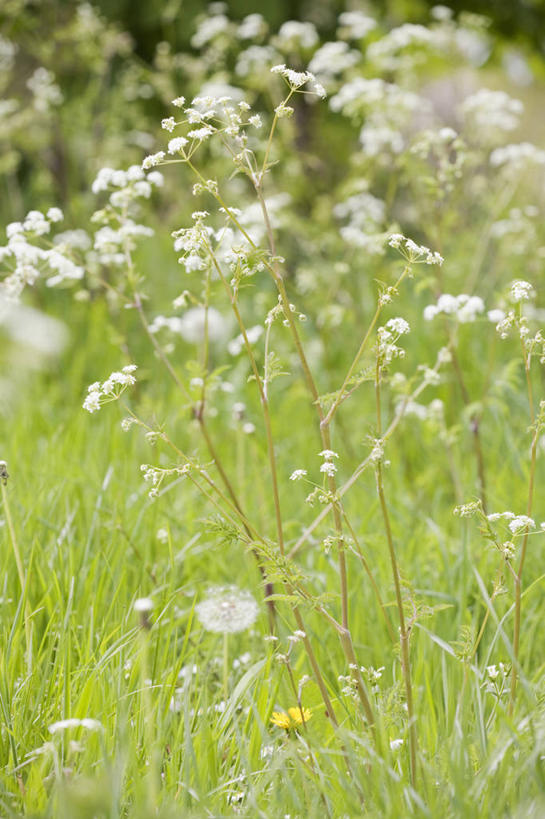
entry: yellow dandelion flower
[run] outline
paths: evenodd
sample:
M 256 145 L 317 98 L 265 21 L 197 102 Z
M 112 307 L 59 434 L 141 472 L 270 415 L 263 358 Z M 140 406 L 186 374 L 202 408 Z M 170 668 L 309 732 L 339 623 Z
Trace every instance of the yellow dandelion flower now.
M 273 712 L 270 721 L 275 725 L 288 731 L 297 729 L 298 726 L 309 721 L 312 715 L 311 710 L 307 708 L 292 707 L 289 708 L 287 713 L 283 712 Z

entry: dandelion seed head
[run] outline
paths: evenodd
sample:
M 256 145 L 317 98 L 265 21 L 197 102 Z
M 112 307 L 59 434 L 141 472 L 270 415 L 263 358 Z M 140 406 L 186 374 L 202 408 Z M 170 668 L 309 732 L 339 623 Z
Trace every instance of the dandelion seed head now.
M 197 617 L 206 630 L 215 633 L 235 633 L 245 630 L 254 624 L 259 612 L 258 605 L 250 591 L 243 590 L 235 586 L 210 587 L 204 600 L 196 606 Z

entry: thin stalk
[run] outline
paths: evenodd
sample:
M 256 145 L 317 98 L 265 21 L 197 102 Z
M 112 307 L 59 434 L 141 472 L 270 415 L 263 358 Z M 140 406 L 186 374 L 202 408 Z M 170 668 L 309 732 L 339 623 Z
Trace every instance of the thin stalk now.
M 269 404 L 262 380 L 239 308 L 219 263 L 210 246 L 206 245 L 212 262 L 225 289 L 228 296 L 240 330 L 253 374 L 258 388 L 265 425 L 269 463 L 272 483 L 278 544 L 281 555 L 285 557 L 285 548 L 277 476 L 276 461 L 270 419 Z M 338 725 L 334 710 L 324 680 L 309 639 L 305 637 L 303 643 L 321 693 L 327 713 L 334 724 Z M 307 634 L 302 617 L 295 605 L 293 611 L 298 628 Z M 286 583 L 288 592 L 290 586 Z
M 395 634 L 379 590 L 378 586 L 367 561 L 360 546 L 355 532 L 343 508 L 343 516 L 348 529 L 356 547 L 356 553 L 365 571 L 368 576 L 379 606 L 384 618 L 388 633 L 393 643 L 395 643 L 397 638 Z
M 208 450 L 223 483 L 236 509 L 243 515 L 240 503 L 230 480 L 218 455 L 208 430 L 204 416 L 205 388 L 204 384 L 200 405 L 194 413 Z M 137 292 L 133 291 L 134 303 L 142 325 L 157 355 L 166 368 L 173 381 L 181 392 L 187 399 L 191 400 L 189 393 L 183 382 L 180 378 L 149 327 L 143 308 L 140 296 Z M 274 601 L 270 599 L 267 603 L 270 631 L 274 632 L 276 614 Z M 265 597 L 269 596 L 274 592 L 271 584 L 267 583 L 263 568 L 258 559 L 258 567 L 265 586 Z M 206 369 L 209 354 L 207 325 L 208 319 L 208 313 L 206 310 L 205 319 L 205 334 L 206 342 L 204 352 L 204 365 Z M 132 259 L 128 253 L 130 261 L 132 266 Z
M 21 589 L 21 595 L 26 598 L 27 590 L 27 580 L 23 562 L 19 548 L 11 514 L 6 485 L 7 477 L 7 469 L 5 477 L 0 476 L 0 487 L 9 536 L 15 561 Z M 26 651 L 27 670 L 30 674 L 32 667 L 32 651 L 31 612 L 29 602 L 25 598 L 24 613 L 24 620 Z
M 307 360 L 292 312 L 282 276 L 274 265 L 268 265 L 279 293 L 284 313 L 289 325 L 292 336 L 305 377 L 319 420 L 319 429 L 323 450 L 332 449 L 329 426 L 324 424 L 324 415 L 319 399 L 319 394 Z M 348 588 L 348 579 L 341 512 L 335 500 L 332 505 L 337 542 L 337 552 L 341 590 L 342 629 L 340 633 L 341 644 L 349 665 L 358 668 L 349 625 Z M 276 256 L 276 247 L 271 223 L 263 194 L 261 180 L 253 182 L 262 211 L 271 253 Z M 371 704 L 358 671 L 357 678 L 357 691 L 368 723 L 372 726 L 375 721 Z M 337 487 L 334 475 L 328 475 L 327 480 L 330 495 L 336 499 Z
M 265 267 L 269 270 L 277 287 L 280 296 L 284 314 L 288 322 L 308 387 L 320 421 L 320 432 L 324 449 L 331 449 L 329 430 L 321 427 L 323 413 L 319 400 L 319 394 L 304 352 L 281 275 L 273 264 L 264 259 Z M 259 387 L 262 406 L 268 410 L 267 398 L 263 391 L 261 378 L 253 360 L 253 356 L 236 303 L 231 296 L 229 287 L 213 253 L 208 246 L 209 252 L 220 277 L 229 294 L 231 303 L 241 330 L 246 349 L 249 353 L 253 371 Z M 341 580 L 341 589 L 343 620 L 348 621 L 348 598 L 346 576 L 346 565 L 343 545 L 341 516 L 334 503 L 333 508 L 339 545 L 338 551 Z M 275 253 L 274 238 L 261 188 L 261 183 L 254 178 L 254 184 L 263 212 L 272 253 Z M 213 195 L 237 228 L 253 248 L 257 247 L 218 192 Z M 273 467 L 273 496 L 275 500 L 275 509 L 277 520 L 277 531 L 281 532 L 279 510 L 275 489 L 276 470 L 273 450 L 271 459 L 271 449 L 272 437 L 270 433 L 270 421 L 268 433 L 266 420 L 266 428 L 270 462 Z M 344 638 L 341 643 L 349 664 L 353 664 L 353 659 L 349 658 L 354 655 L 350 632 L 346 626 Z M 371 705 L 362 684 L 358 689 L 364 710 L 370 723 L 374 723 Z M 330 492 L 334 497 L 336 490 L 336 481 L 331 475 L 328 479 Z M 188 158 L 187 163 L 199 179 L 204 182 L 202 176 Z M 352 655 L 346 650 L 349 644 L 352 648 Z M 283 536 L 281 542 L 281 551 L 284 555 Z
M 526 527 L 522 541 L 519 565 L 514 580 L 515 601 L 513 647 L 514 661 L 512 667 L 508 712 L 509 716 L 513 715 L 517 688 L 522 610 L 522 580 L 523 570 L 526 558 L 529 533 L 528 527 Z M 532 514 L 539 433 L 539 426 L 536 422 L 535 415 L 533 393 L 530 372 L 530 355 L 527 354 L 521 341 L 523 353 L 531 422 L 534 427 L 534 433 L 531 448 L 530 468 L 526 514 L 529 518 Z
M 406 625 L 400 575 L 391 528 L 388 508 L 385 496 L 381 460 L 376 464 L 376 484 L 384 523 L 395 589 L 396 602 L 400 626 L 401 665 L 404 680 L 407 710 L 409 741 L 410 772 L 412 788 L 416 787 L 418 740 L 414 710 L 411 675 L 410 656 L 409 646 L 410 632 Z M 379 360 L 377 355 L 375 382 L 376 405 L 377 417 L 377 430 L 379 438 L 382 432 L 380 383 L 381 373 Z
M 366 333 L 354 358 L 349 368 L 335 401 L 322 421 L 322 425 L 329 425 L 338 408 L 345 398 L 345 391 L 350 380 L 366 348 L 372 333 L 380 316 L 384 304 L 379 301 L 373 317 Z M 401 275 L 395 283 L 394 288 L 396 291 L 410 271 L 410 265 L 406 265 Z
M 396 430 L 404 416 L 406 407 L 410 402 L 415 401 L 426 388 L 428 386 L 428 382 L 424 380 L 413 392 L 404 399 L 382 437 L 382 442 L 386 443 Z M 308 540 L 312 534 L 319 525 L 327 516 L 333 508 L 333 502 L 327 503 L 316 517 L 306 528 L 289 552 L 287 557 L 292 558 Z M 360 476 L 371 463 L 371 455 L 368 455 L 356 468 L 344 484 L 338 489 L 337 493 L 338 497 L 342 499 L 347 492 L 357 481 Z M 439 368 L 437 364 L 433 369 L 435 373 Z
M 479 495 L 482 502 L 484 514 L 487 513 L 486 482 L 484 460 L 479 427 L 479 419 L 476 413 L 470 418 L 470 426 L 473 437 L 479 487 Z M 470 405 L 470 397 L 465 383 L 460 365 L 456 354 L 454 341 L 451 334 L 451 342 L 449 347 L 451 354 L 453 367 L 460 389 L 463 402 L 466 407 Z

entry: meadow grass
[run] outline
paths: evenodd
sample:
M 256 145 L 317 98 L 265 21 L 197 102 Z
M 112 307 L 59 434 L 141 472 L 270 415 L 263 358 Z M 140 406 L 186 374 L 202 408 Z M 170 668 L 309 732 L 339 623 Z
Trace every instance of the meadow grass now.
M 409 26 L 382 32 L 363 13 L 341 17 L 333 71 L 311 24 L 294 21 L 270 39 L 270 48 L 245 74 L 239 64 L 257 59 L 239 45 L 244 25 L 262 42 L 255 18 L 238 26 L 214 7 L 197 24 L 192 56 L 170 62 L 167 48 L 139 82 L 160 91 L 164 147 L 123 171 L 104 165 L 90 185 L 98 209 L 89 217 L 88 192 L 72 191 L 72 223 L 83 220 L 89 235 L 65 234 L 61 245 L 49 244 L 63 216 L 56 208 L 11 222 L 2 257 L 0 321 L 28 284 L 37 308 L 64 321 L 70 341 L 56 356 L 29 362 L 11 325 L 0 348 L 4 387 L 0 463 L 2 566 L 0 685 L 0 814 L 73 819 L 248 816 L 273 817 L 540 817 L 545 812 L 543 682 L 543 432 L 545 428 L 541 226 L 543 150 L 521 140 L 523 104 L 502 92 L 480 88 L 459 101 L 455 132 L 434 95 L 434 81 L 452 94 L 463 77 L 483 78 L 463 43 L 489 45 L 482 20 L 436 12 L 429 28 Z M 184 70 L 188 96 L 229 75 L 252 104 L 215 92 L 190 104 L 179 96 L 178 70 Z M 62 97 L 51 76 L 41 75 L 45 122 Z M 124 75 L 107 94 L 109 106 L 135 91 Z M 53 184 L 45 171 L 25 192 L 33 200 Z M 122 168 L 129 166 L 119 134 L 112 152 Z M 307 65 L 312 50 L 317 77 L 282 64 Z
M 542 723 L 539 704 L 542 653 L 540 591 L 543 579 L 533 560 L 525 592 L 525 623 L 522 642 L 521 722 L 513 721 L 483 687 L 482 669 L 498 659 L 511 660 L 512 602 L 490 601 L 491 560 L 470 524 L 439 527 L 433 521 L 451 516 L 452 498 L 436 480 L 445 463 L 433 457 L 434 442 L 418 440 L 413 428 L 402 429 L 395 444 L 400 457 L 388 473 L 394 535 L 402 545 L 399 560 L 422 602 L 445 607 L 418 623 L 412 637 L 412 674 L 420 744 L 418 789 L 409 786 L 407 749 L 388 750 L 391 739 L 405 739 L 402 685 L 396 653 L 358 560 L 350 556 L 350 603 L 354 644 L 367 665 L 386 666 L 374 698 L 381 711 L 379 756 L 350 699 L 334 697 L 340 728 L 333 733 L 314 683 L 305 686 L 304 700 L 313 716 L 298 737 L 269 724 L 272 711 L 295 702 L 289 681 L 264 638 L 268 629 L 264 611 L 249 634 L 233 635 L 229 643 L 229 697 L 223 697 L 221 635 L 206 634 L 194 619 L 194 605 L 209 584 L 229 582 L 258 590 L 261 579 L 243 547 L 229 548 L 207 532 L 204 506 L 188 484 L 175 483 L 156 500 L 150 501 L 136 465 L 149 459 L 149 446 L 117 424 L 115 407 L 90 419 L 78 406 L 91 362 L 108 364 L 113 348 L 104 341 L 104 312 L 98 304 L 85 319 L 86 345 L 67 352 L 56 373 L 38 376 L 28 385 L 24 406 L 13 418 L 6 453 L 10 474 L 6 495 L 27 577 L 23 596 L 4 523 L 1 706 L 5 727 L 3 734 L 2 812 L 6 815 L 67 816 L 232 815 L 379 815 L 539 815 L 542 808 Z M 393 593 L 377 498 L 369 478 L 346 505 L 392 616 Z M 337 673 L 346 667 L 337 639 L 312 620 L 308 630 L 327 685 L 338 692 Z M 510 451 L 487 448 L 491 500 L 508 496 L 518 468 L 516 444 Z M 300 556 L 308 575 L 326 589 L 336 588 L 338 580 L 334 558 L 310 547 Z M 247 435 L 238 454 L 236 435 L 218 435 L 218 448 L 226 462 L 237 458 L 242 492 L 246 470 L 257 456 Z M 460 627 L 471 624 L 476 632 L 489 609 L 489 626 L 477 656 L 465 661 L 456 656 Z M 196 423 L 176 419 L 175 394 L 167 391 L 156 412 L 170 414 L 180 437 L 195 441 Z M 277 423 L 280 470 L 290 470 L 293 426 Z M 51 736 L 46 726 L 70 717 L 99 719 L 104 729 L 72 728 Z M 306 463 L 316 458 L 315 438 L 304 424 L 296 430 L 298 451 Z M 154 599 L 151 630 L 142 629 L 132 603 L 144 595 Z M 286 532 L 297 534 L 300 500 L 285 490 Z M 274 395 L 281 409 L 276 417 L 290 418 L 301 387 Z M 271 528 L 273 511 L 265 482 L 260 491 L 260 523 Z M 28 602 L 33 655 L 27 660 L 25 621 Z M 302 652 L 292 654 L 295 676 L 308 670 Z M 290 628 L 288 614 L 279 606 L 279 629 Z M 156 539 L 159 527 L 169 532 L 166 544 Z

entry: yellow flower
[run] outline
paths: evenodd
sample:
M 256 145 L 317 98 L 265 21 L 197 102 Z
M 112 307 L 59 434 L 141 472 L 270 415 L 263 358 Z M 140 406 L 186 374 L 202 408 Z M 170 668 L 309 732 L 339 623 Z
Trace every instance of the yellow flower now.
M 312 715 L 311 710 L 307 708 L 292 707 L 288 709 L 288 713 L 282 712 L 273 712 L 270 721 L 275 725 L 288 731 L 297 729 L 298 726 L 309 721 Z

